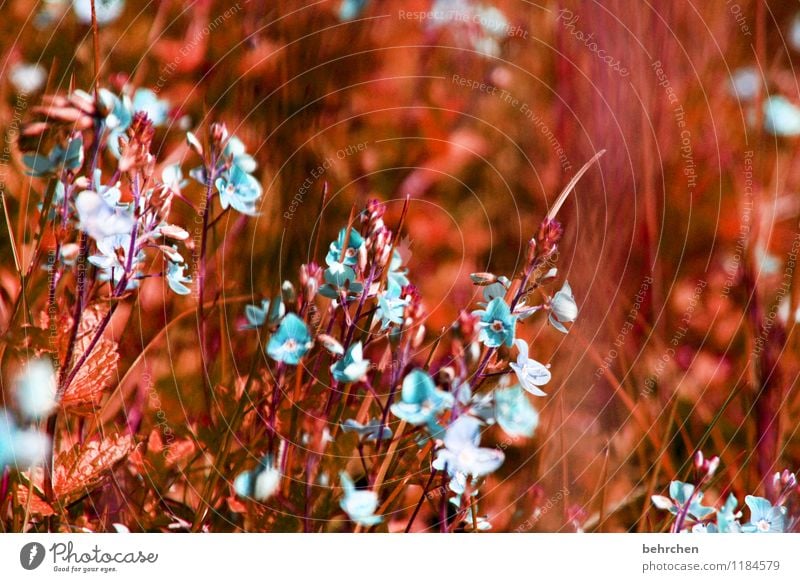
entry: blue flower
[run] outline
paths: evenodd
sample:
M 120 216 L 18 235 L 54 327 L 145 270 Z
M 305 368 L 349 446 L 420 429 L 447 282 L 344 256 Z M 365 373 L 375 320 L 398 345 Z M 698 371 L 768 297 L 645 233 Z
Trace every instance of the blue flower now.
M 368 3 L 368 0 L 343 0 L 339 9 L 339 19 L 342 21 L 347 21 L 352 20 L 358 17 L 364 9 Z
M 21 470 L 43 463 L 50 448 L 50 440 L 47 435 L 34 429 L 19 429 L 12 418 L 4 409 L 0 408 L 0 473 L 3 467 L 8 466 Z
M 340 502 L 340 506 L 347 514 L 350 519 L 356 523 L 363 526 L 371 526 L 381 522 L 382 518 L 374 514 L 375 511 L 378 507 L 378 496 L 374 491 L 362 490 L 357 490 L 353 482 L 346 473 L 340 472 L 340 479 L 344 494 Z
M 35 359 L 29 361 L 16 379 L 16 399 L 21 413 L 28 419 L 36 420 L 48 417 L 55 409 L 57 405 L 56 395 L 57 391 L 56 378 L 53 366 L 49 359 Z
M 326 283 L 320 287 L 319 293 L 323 296 L 332 299 L 339 299 L 343 293 L 348 301 L 359 294 L 363 291 L 363 284 L 357 282 L 355 272 L 351 267 L 347 266 L 343 263 L 333 262 L 329 268 L 325 270 L 323 274 Z
M 528 437 L 532 436 L 539 422 L 538 413 L 530 403 L 521 387 L 517 385 L 509 388 L 499 388 L 494 392 L 495 410 L 495 420 L 509 436 L 523 436 Z
M 168 262 L 167 278 L 168 284 L 172 291 L 179 295 L 187 295 L 191 293 L 191 289 L 185 285 L 187 284 L 191 284 L 192 280 L 191 277 L 186 276 L 185 273 L 186 265 L 184 264 L 173 262 Z
M 702 505 L 703 493 L 699 491 L 695 493 L 695 486 L 691 484 L 675 480 L 671 482 L 669 492 L 670 498 L 658 495 L 653 495 L 651 499 L 653 503 L 657 508 L 667 510 L 676 516 L 690 503 L 686 514 L 700 521 L 716 511 L 713 508 Z
M 407 276 L 407 269 L 401 269 L 403 260 L 401 253 L 396 248 L 389 263 L 387 278 L 387 293 L 395 297 L 399 297 L 402 293 L 402 289 L 409 284 L 409 280 Z
M 33 177 L 45 177 L 49 175 L 57 173 L 63 168 L 73 171 L 77 171 L 83 164 L 84 158 L 83 139 L 79 134 L 69 139 L 65 148 L 58 145 L 54 146 L 50 153 L 46 156 L 39 154 L 27 154 L 23 155 L 23 162 L 29 169 L 26 174 Z
M 410 300 L 402 299 L 392 294 L 388 290 L 378 295 L 376 316 L 381 322 L 381 330 L 386 330 L 391 324 L 399 325 L 403 323 L 404 314 L 404 310 Z
M 463 43 L 469 42 L 477 53 L 487 56 L 498 56 L 501 50 L 500 41 L 509 28 L 508 21 L 500 10 L 491 6 L 487 7 L 462 0 L 435 0 L 429 13 L 431 15 L 428 26 L 434 29 L 448 26 L 454 29 L 455 36 L 457 41 Z
M 98 254 L 89 257 L 89 262 L 99 269 L 98 279 L 105 282 L 109 281 L 114 284 L 118 284 L 126 272 L 130 241 L 130 234 L 122 234 L 106 237 L 96 241 Z M 144 258 L 144 252 L 138 251 L 131 261 L 131 273 L 136 272 Z M 129 290 L 138 287 L 138 280 L 130 276 L 125 289 Z
M 12 67 L 9 76 L 11 82 L 20 94 L 26 95 L 38 92 L 44 85 L 47 80 L 47 72 L 41 64 L 32 64 L 21 62 Z
M 117 19 L 121 14 L 124 9 L 125 4 L 124 0 L 96 0 L 95 7 L 96 18 L 99 25 L 110 23 Z M 92 24 L 92 4 L 91 0 L 73 0 L 73 10 L 80 21 L 85 24 Z
M 502 465 L 504 458 L 503 452 L 494 448 L 479 448 L 481 422 L 476 418 L 469 416 L 460 416 L 447 428 L 444 438 L 444 448 L 439 450 L 432 466 L 438 470 L 446 470 L 449 474 L 458 473 L 476 478 L 490 474 Z
M 227 209 L 229 206 L 246 215 L 256 215 L 256 202 L 262 194 L 262 187 L 258 180 L 239 166 L 234 165 L 229 169 L 224 171 L 215 183 L 217 189 L 220 195 L 220 202 L 223 209 Z
M 75 201 L 75 205 L 79 220 L 78 227 L 96 241 L 116 235 L 130 235 L 134 225 L 134 221 L 127 209 L 119 206 L 113 206 L 101 195 L 90 190 L 80 192 Z
M 291 312 L 283 318 L 278 329 L 270 339 L 267 348 L 268 355 L 275 360 L 291 365 L 297 365 L 302 357 L 311 347 L 313 343 L 307 326 L 303 320 Z
M 790 45 L 796 50 L 800 51 L 800 13 L 796 13 L 792 21 L 790 32 L 788 36 Z
M 132 100 L 126 93 L 118 96 L 106 89 L 100 89 L 99 94 L 101 103 L 107 113 L 104 122 L 105 128 L 108 132 L 107 145 L 115 157 L 119 158 L 121 154 L 120 138 L 126 138 L 126 132 L 133 120 L 135 113 L 141 112 L 147 115 L 148 119 L 156 126 L 162 125 L 167 121 L 169 109 L 169 102 L 159 99 L 154 92 L 148 89 L 137 89 Z M 83 93 L 88 101 L 93 99 L 90 95 Z
M 167 122 L 170 109 L 170 105 L 168 101 L 160 99 L 154 91 L 146 88 L 139 88 L 134 93 L 132 101 L 132 108 L 134 112 L 141 112 L 145 113 L 154 126 L 158 127 L 163 125 Z
M 255 171 L 256 167 L 255 159 L 251 155 L 247 154 L 245 145 L 240 139 L 235 136 L 231 136 L 227 142 L 223 151 L 224 156 L 231 160 L 232 164 L 247 173 L 251 173 Z
M 516 317 L 512 315 L 509 307 L 501 297 L 496 297 L 488 303 L 485 310 L 479 310 L 473 311 L 473 315 L 477 316 L 480 320 L 478 323 L 480 330 L 479 338 L 486 346 L 494 348 L 499 347 L 504 344 L 510 347 L 513 343 L 515 334 Z
M 744 67 L 736 70 L 732 76 L 731 87 L 733 94 L 743 101 L 752 101 L 756 96 L 760 87 L 762 80 L 757 71 L 754 67 Z
M 392 413 L 399 418 L 415 426 L 426 425 L 433 430 L 437 429 L 436 420 L 437 415 L 452 406 L 454 402 L 453 395 L 438 389 L 429 375 L 421 369 L 414 369 L 404 378 L 401 391 L 401 400 L 391 406 Z
M 248 304 L 245 308 L 245 316 L 248 323 L 242 326 L 242 329 L 256 329 L 261 327 L 267 322 L 267 314 L 270 310 L 271 301 L 267 299 L 263 299 L 260 306 L 256 304 Z M 274 323 L 284 316 L 285 312 L 285 306 L 279 298 L 273 305 L 272 309 L 269 315 L 269 322 Z
M 456 400 L 461 406 L 462 410 L 481 419 L 488 424 L 492 424 L 496 421 L 495 412 L 495 402 L 494 393 L 478 394 L 473 395 L 471 387 L 469 383 L 458 380 L 454 380 L 452 391 L 456 398 Z
M 281 478 L 280 472 L 274 465 L 271 456 L 267 455 L 261 461 L 257 467 L 251 471 L 246 471 L 241 473 L 235 478 L 233 486 L 237 495 L 262 501 L 264 501 L 273 495 L 277 490 L 279 486 Z
M 362 424 L 353 419 L 347 419 L 342 424 L 342 428 L 343 432 L 354 432 L 358 434 L 360 439 L 367 441 L 377 441 L 379 437 L 383 440 L 391 439 L 392 435 L 392 430 L 387 426 L 383 425 L 381 430 L 382 423 L 378 418 L 369 420 L 366 424 Z
M 355 266 L 358 262 L 358 255 L 365 243 L 363 238 L 358 231 L 354 229 L 350 229 L 349 237 L 347 243 L 347 247 L 344 252 L 344 256 L 342 256 L 342 248 L 345 242 L 347 236 L 347 229 L 342 229 L 339 234 L 336 241 L 330 244 L 329 251 L 326 257 L 326 263 L 330 266 L 340 263 L 350 267 Z
M 742 531 L 754 533 L 780 533 L 784 531 L 785 527 L 785 517 L 786 509 L 781 506 L 773 506 L 767 499 L 750 495 L 745 497 L 745 502 L 750 510 L 750 523 L 746 525 L 742 526 Z
M 100 89 L 99 93 L 100 99 L 106 111 L 108 112 L 104 120 L 105 127 L 108 131 L 107 145 L 116 158 L 120 158 L 120 138 L 125 136 L 126 131 L 132 122 L 134 113 L 132 102 L 127 95 L 118 96 L 106 89 Z M 91 97 L 87 95 L 87 98 L 91 99 Z
M 550 305 L 551 312 L 549 316 L 549 321 L 551 325 L 563 333 L 568 333 L 568 329 L 562 324 L 567 323 L 571 323 L 576 320 L 578 313 L 578 308 L 573 295 L 569 283 L 565 282 L 562 288 L 555 294 L 551 300 Z
M 736 511 L 738 501 L 734 495 L 730 494 L 723 506 L 717 513 L 717 520 L 715 530 L 719 533 L 737 533 L 741 531 L 741 527 L 738 521 L 742 514 L 741 511 Z
M 183 187 L 185 187 L 188 181 L 184 179 L 180 164 L 175 163 L 165 166 L 161 174 L 161 179 L 164 185 L 165 186 L 173 191 L 180 192 Z
M 764 120 L 765 130 L 772 134 L 780 136 L 793 136 L 800 135 L 800 108 L 782 96 L 770 96 L 764 103 L 763 107 L 764 111 Z
M 514 343 L 517 347 L 519 352 L 517 361 L 509 364 L 524 389 L 535 396 L 544 396 L 547 394 L 538 387 L 549 383 L 551 377 L 551 373 L 544 365 L 539 362 L 528 357 L 528 345 L 526 341 L 518 338 Z
M 490 302 L 496 298 L 504 298 L 508 289 L 507 284 L 508 280 L 503 277 L 496 282 L 485 286 L 483 290 L 483 296 L 486 302 Z
M 333 364 L 330 369 L 333 376 L 336 381 L 346 383 L 351 383 L 361 380 L 365 375 L 370 364 L 369 360 L 363 358 L 363 347 L 360 340 L 348 348 L 344 356 L 338 361 Z

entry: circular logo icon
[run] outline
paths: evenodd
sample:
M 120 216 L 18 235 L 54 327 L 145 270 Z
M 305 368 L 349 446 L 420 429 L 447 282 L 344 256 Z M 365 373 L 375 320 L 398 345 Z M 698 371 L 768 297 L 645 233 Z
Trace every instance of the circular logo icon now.
M 44 546 L 37 542 L 30 542 L 23 546 L 20 552 L 20 562 L 23 568 L 27 570 L 33 570 L 39 567 L 42 563 L 45 557 L 46 552 Z

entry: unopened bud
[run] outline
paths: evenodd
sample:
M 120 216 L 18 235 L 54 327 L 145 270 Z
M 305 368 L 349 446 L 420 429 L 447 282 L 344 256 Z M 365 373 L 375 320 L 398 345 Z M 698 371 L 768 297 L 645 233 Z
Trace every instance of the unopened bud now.
M 546 219 L 541 224 L 537 238 L 538 242 L 541 246 L 541 251 L 543 255 L 548 256 L 552 254 L 556 249 L 558 243 L 563 235 L 563 227 L 556 219 Z
M 293 284 L 287 280 L 283 282 L 281 289 L 281 293 L 284 303 L 293 303 L 296 299 L 297 295 Z
M 191 132 L 186 132 L 186 138 L 188 146 L 200 156 L 203 157 L 203 148 L 200 142 L 196 136 Z
M 321 334 L 316 338 L 323 346 L 327 350 L 334 355 L 344 355 L 344 349 L 340 342 L 331 336 L 326 334 Z
M 322 269 L 314 262 L 302 265 L 300 269 L 300 282 L 304 291 L 304 299 L 308 302 L 312 301 L 319 289 L 321 279 Z
M 498 279 L 496 275 L 488 272 L 477 272 L 470 275 L 472 282 L 476 285 L 481 286 L 485 286 L 497 282 Z
M 415 331 L 412 337 L 411 346 L 414 350 L 420 347 L 424 341 L 426 333 L 426 329 L 423 325 L 419 325 Z
M 438 383 L 443 384 L 451 384 L 455 378 L 455 369 L 451 366 L 446 366 L 439 369 L 437 376 Z
M 227 139 L 229 134 L 226 125 L 223 123 L 217 122 L 212 124 L 211 129 L 211 138 L 214 143 L 218 145 L 222 145 Z
M 537 251 L 537 244 L 535 239 L 531 238 L 528 243 L 527 256 L 527 260 L 529 264 L 533 263 L 536 257 Z
M 366 269 L 367 263 L 367 250 L 366 245 L 361 245 L 358 251 L 358 265 L 362 273 Z

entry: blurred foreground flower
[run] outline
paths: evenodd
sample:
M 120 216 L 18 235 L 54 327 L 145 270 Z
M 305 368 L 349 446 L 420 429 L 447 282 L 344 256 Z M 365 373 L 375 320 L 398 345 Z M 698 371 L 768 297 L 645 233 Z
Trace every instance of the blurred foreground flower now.
M 539 422 L 538 414 L 535 409 L 530 403 L 521 387 L 517 385 L 509 388 L 498 388 L 494 393 L 496 421 L 509 436 L 523 436 L 528 437 L 532 436 Z
M 8 466 L 22 470 L 43 463 L 50 448 L 50 440 L 48 436 L 34 429 L 21 429 L 17 426 L 12 417 L 5 409 L 0 408 L 0 474 L 3 467 Z
M 438 389 L 429 375 L 421 369 L 415 369 L 407 375 L 403 381 L 400 402 L 393 404 L 390 411 L 400 419 L 417 426 L 426 425 L 435 433 L 438 429 L 436 419 L 439 414 L 453 405 L 453 395 Z
M 480 442 L 480 420 L 470 416 L 462 416 L 457 419 L 447 428 L 444 438 L 444 448 L 439 450 L 432 466 L 438 470 L 446 471 L 450 474 L 458 473 L 476 478 L 490 474 L 502 465 L 505 457 L 501 450 L 493 448 L 482 448 L 478 446 Z
M 764 126 L 766 131 L 775 135 L 787 137 L 800 135 L 800 109 L 784 97 L 779 96 L 771 96 L 764 102 Z
M 57 405 L 56 396 L 56 375 L 50 359 L 35 359 L 29 361 L 16 379 L 16 398 L 20 411 L 24 417 L 33 420 L 38 420 L 48 417 L 55 409 Z
M 382 518 L 374 514 L 375 511 L 378 507 L 378 496 L 374 491 L 362 490 L 357 490 L 352 480 L 346 473 L 342 472 L 340 475 L 340 479 L 344 494 L 340 504 L 341 508 L 345 511 L 351 520 L 360 525 L 368 527 L 381 522 Z
M 351 383 L 362 379 L 366 373 L 370 364 L 369 360 L 363 358 L 363 347 L 360 341 L 350 347 L 342 358 L 331 366 L 331 373 L 336 381 L 346 383 Z
M 125 6 L 124 0 L 95 0 L 95 5 L 96 17 L 98 24 L 106 24 L 114 21 L 120 16 Z M 73 8 L 78 19 L 85 24 L 92 24 L 92 0 L 73 0 Z
M 392 431 L 389 427 L 385 426 L 377 419 L 371 419 L 366 424 L 362 424 L 352 419 L 348 419 L 343 422 L 342 427 L 343 432 L 354 432 L 359 435 L 360 439 L 366 441 L 373 441 L 390 439 L 392 436 Z
M 39 91 L 44 85 L 47 79 L 47 73 L 43 66 L 36 64 L 20 63 L 13 66 L 10 72 L 9 77 L 10 81 L 19 92 L 25 95 Z
M 234 489 L 239 496 L 251 498 L 260 501 L 264 501 L 273 495 L 277 490 L 280 483 L 281 475 L 279 471 L 274 465 L 271 456 L 268 455 L 264 457 L 256 468 L 250 471 L 246 471 L 239 474 L 234 481 Z

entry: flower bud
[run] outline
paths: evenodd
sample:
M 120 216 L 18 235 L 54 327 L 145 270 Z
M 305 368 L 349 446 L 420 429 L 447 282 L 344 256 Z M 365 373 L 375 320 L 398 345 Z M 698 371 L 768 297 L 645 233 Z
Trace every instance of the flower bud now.
M 317 336 L 317 340 L 321 343 L 324 348 L 334 355 L 339 355 L 339 356 L 344 354 L 344 349 L 340 342 L 331 336 L 326 334 L 321 334 Z
M 485 286 L 494 283 L 498 280 L 497 276 L 491 273 L 487 272 L 479 272 L 470 274 L 470 278 L 475 285 L 481 286 Z
M 526 257 L 529 264 L 532 264 L 535 260 L 537 253 L 537 244 L 535 238 L 531 238 L 528 243 L 527 255 Z
M 229 134 L 226 126 L 224 123 L 216 122 L 211 125 L 211 138 L 214 144 L 221 148 L 225 141 L 227 141 Z
M 286 303 L 294 303 L 297 297 L 297 294 L 293 285 L 290 281 L 287 280 L 283 282 L 281 289 L 282 300 Z
M 541 224 L 537 237 L 538 242 L 541 246 L 541 254 L 546 257 L 551 255 L 556 249 L 558 243 L 563 235 L 563 227 L 556 219 L 545 219 Z
M 191 132 L 186 132 L 186 138 L 188 146 L 200 156 L 203 157 L 203 148 L 200 142 L 196 136 Z
M 300 281 L 303 288 L 304 298 L 306 302 L 311 302 L 314 298 L 319 290 L 322 273 L 322 269 L 313 261 L 300 267 Z
M 416 349 L 420 347 L 424 341 L 426 333 L 425 325 L 419 325 L 416 329 L 412 337 L 411 344 L 412 349 Z

